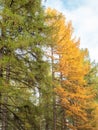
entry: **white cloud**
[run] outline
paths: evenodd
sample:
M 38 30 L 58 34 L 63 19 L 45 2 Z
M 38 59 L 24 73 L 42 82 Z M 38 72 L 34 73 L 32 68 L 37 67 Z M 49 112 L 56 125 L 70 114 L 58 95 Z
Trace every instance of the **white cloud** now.
M 73 25 L 76 37 L 80 37 L 81 41 L 81 47 L 86 48 L 90 49 L 89 50 L 91 59 L 93 60 L 95 59 L 98 63 L 98 35 L 97 37 L 98 31 L 98 6 L 97 8 L 98 4 L 98 0 L 84 0 L 84 4 L 78 4 L 80 5 L 76 8 L 72 8 L 74 9 L 70 10 L 71 7 L 68 9 L 68 6 L 66 9 L 66 5 L 63 4 L 63 2 L 64 0 L 57 0 L 53 2 L 52 0 L 49 0 L 49 2 L 47 2 L 47 6 L 49 5 L 50 7 L 55 8 L 60 11 L 64 14 L 65 14 L 66 18 L 69 20 L 71 20 Z M 76 6 L 74 4 L 73 2 L 73 4 L 70 5 L 72 6 Z M 72 0 L 70 0 L 71 3 Z M 66 0 L 67 1 L 69 0 Z M 77 0 L 76 1 L 77 3 Z

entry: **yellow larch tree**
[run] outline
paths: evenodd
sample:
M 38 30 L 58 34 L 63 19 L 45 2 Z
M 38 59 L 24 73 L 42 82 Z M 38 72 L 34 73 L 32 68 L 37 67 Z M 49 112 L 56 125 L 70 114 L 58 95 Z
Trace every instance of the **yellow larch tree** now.
M 87 62 L 85 62 L 85 57 L 86 57 L 88 53 L 87 49 L 85 50 L 81 50 L 79 46 L 80 45 L 80 41 L 73 38 L 73 29 L 71 23 L 72 22 L 67 23 L 65 17 L 60 13 L 55 10 L 49 9 L 48 8 L 47 12 L 50 17 L 49 22 L 48 20 L 49 25 L 54 26 L 53 37 L 55 44 L 53 47 L 53 51 L 54 57 L 51 58 L 57 59 L 55 61 L 54 69 L 55 77 L 58 81 L 58 87 L 57 85 L 54 89 L 59 98 L 60 99 L 57 99 L 58 104 L 60 104 L 63 112 L 63 124 L 61 121 L 61 125 L 63 125 L 62 130 L 64 129 L 68 129 L 69 128 L 73 130 L 93 130 L 93 128 L 90 124 L 90 122 L 89 120 L 91 117 L 90 113 L 88 113 L 88 109 L 90 109 L 90 103 L 94 96 L 94 93 L 91 87 L 86 87 L 88 86 L 86 81 L 85 78 L 85 77 L 90 70 L 90 64 Z

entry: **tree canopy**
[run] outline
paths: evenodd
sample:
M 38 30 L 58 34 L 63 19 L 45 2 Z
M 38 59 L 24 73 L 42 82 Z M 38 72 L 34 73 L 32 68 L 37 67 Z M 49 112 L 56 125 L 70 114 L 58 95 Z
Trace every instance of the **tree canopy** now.
M 89 53 L 87 49 L 80 49 L 80 40 L 76 40 L 73 36 L 73 28 L 71 22 L 67 22 L 65 16 L 61 13 L 56 10 L 50 9 L 45 9 L 42 5 L 42 0 L 0 0 L 0 129 L 5 130 L 97 130 L 98 128 L 97 122 L 98 108 L 98 93 L 97 84 L 98 80 L 97 69 L 97 64 L 89 60 Z

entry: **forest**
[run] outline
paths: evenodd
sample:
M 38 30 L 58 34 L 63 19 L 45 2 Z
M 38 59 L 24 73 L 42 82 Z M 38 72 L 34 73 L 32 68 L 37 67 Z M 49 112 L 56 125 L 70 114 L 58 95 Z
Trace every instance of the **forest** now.
M 71 21 L 67 22 L 66 17 L 62 13 L 57 10 L 49 8 L 47 9 L 43 6 L 41 0 L 0 0 L 0 130 L 98 130 L 98 68 L 98 64 L 94 61 L 90 61 L 89 50 L 86 48 L 80 48 L 81 42 L 77 35 L 75 38 L 73 35 L 74 30 Z

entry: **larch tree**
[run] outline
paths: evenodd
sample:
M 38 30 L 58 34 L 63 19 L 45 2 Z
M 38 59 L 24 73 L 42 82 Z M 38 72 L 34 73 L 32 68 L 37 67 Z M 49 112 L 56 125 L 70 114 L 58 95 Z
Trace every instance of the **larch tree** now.
M 96 80 L 92 78 L 98 73 L 92 74 L 93 70 L 91 63 L 87 60 L 88 50 L 81 50 L 79 46 L 80 42 L 73 38 L 73 29 L 71 23 L 67 23 L 65 17 L 60 13 L 55 10 L 48 9 L 45 13 L 41 4 L 42 0 L 0 0 L 0 129 L 5 130 L 70 130 L 68 129 L 77 130 L 92 130 L 98 127 L 95 125 L 96 119 L 97 121 L 97 116 L 93 116 L 93 114 L 97 113 L 96 102 L 93 106 L 94 97 L 96 92 L 93 88 L 92 82 Z
M 87 87 L 87 83 L 85 79 L 85 77 L 90 70 L 90 65 L 86 62 L 85 61 L 85 56 L 86 58 L 88 53 L 87 50 L 83 51 L 79 48 L 79 39 L 78 41 L 74 39 L 72 35 L 73 31 L 73 29 L 71 23 L 67 23 L 65 17 L 60 13 L 55 10 L 49 9 L 48 8 L 47 12 L 50 16 L 50 20 L 51 19 L 49 23 L 50 27 L 52 24 L 54 28 L 54 30 L 52 38 L 54 39 L 53 53 L 54 57 L 51 57 L 54 59 L 55 65 L 53 65 L 54 75 L 54 81 L 57 80 L 58 84 L 58 86 L 55 85 L 54 89 L 58 96 L 56 100 L 55 99 L 56 103 L 57 104 L 61 105 L 59 112 L 62 116 L 61 118 L 56 117 L 56 127 L 58 128 L 61 123 L 61 128 L 63 130 L 65 129 L 82 130 L 84 129 L 87 130 L 93 129 L 89 122 L 89 118 L 87 117 L 91 116 L 87 113 L 88 108 L 89 110 L 90 105 L 91 97 L 93 101 L 94 93 L 91 87 Z M 58 107 L 57 110 L 55 111 L 58 111 Z M 58 98 L 59 96 L 59 100 Z
M 41 0 L 20 0 L 22 1 L 16 0 L 0 0 L 0 125 L 2 130 L 18 130 L 16 129 L 23 130 L 39 130 L 41 126 L 41 122 L 43 115 L 41 108 L 45 109 L 45 107 L 43 108 L 40 102 L 41 102 L 40 98 L 44 95 L 43 94 L 45 84 L 48 84 L 48 77 L 47 79 L 48 71 L 48 63 L 43 59 L 44 53 L 43 48 L 47 45 L 48 41 L 48 38 L 46 39 L 49 30 L 47 26 L 44 22 L 45 21 L 44 12 L 41 4 Z

